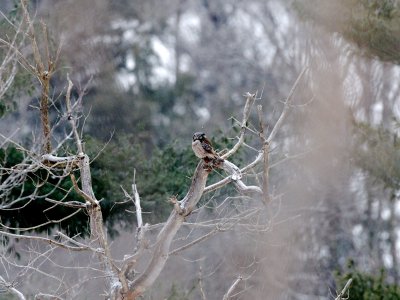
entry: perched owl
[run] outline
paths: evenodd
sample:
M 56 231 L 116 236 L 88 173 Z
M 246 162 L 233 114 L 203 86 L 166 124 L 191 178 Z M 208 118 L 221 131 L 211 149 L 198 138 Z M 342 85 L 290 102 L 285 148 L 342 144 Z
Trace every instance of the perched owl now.
M 192 148 L 196 156 L 202 159 L 207 163 L 217 164 L 223 162 L 223 159 L 219 157 L 219 156 L 215 151 L 212 146 L 211 142 L 206 137 L 205 133 L 201 132 L 197 132 L 193 134 Z

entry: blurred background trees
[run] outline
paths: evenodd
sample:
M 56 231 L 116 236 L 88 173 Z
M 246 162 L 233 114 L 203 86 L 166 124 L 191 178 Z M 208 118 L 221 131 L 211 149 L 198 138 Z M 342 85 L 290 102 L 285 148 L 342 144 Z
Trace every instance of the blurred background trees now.
M 280 100 L 285 98 L 300 69 L 307 65 L 309 69 L 308 83 L 297 91 L 291 117 L 278 137 L 280 142 L 271 146 L 274 162 L 285 160 L 270 171 L 276 175 L 271 183 L 276 195 L 283 194 L 275 229 L 259 238 L 264 242 L 257 250 L 257 258 L 262 259 L 254 276 L 253 298 L 263 295 L 276 299 L 326 296 L 337 287 L 334 270 L 345 272 L 348 260 L 352 259 L 356 272 L 378 276 L 383 268 L 386 275 L 379 277 L 380 284 L 399 285 L 399 149 L 398 145 L 400 78 L 400 5 L 398 0 L 311 1 L 307 0 L 285 1 L 274 0 L 228 1 L 190 0 L 146 1 L 34 0 L 29 5 L 37 21 L 45 20 L 54 46 L 62 43 L 59 67 L 51 82 L 53 101 L 51 116 L 53 123 L 62 117 L 57 109 L 66 87 L 65 80 L 67 72 L 77 86 L 91 82 L 83 109 L 85 116 L 85 146 L 92 154 L 99 153 L 92 164 L 96 194 L 104 198 L 102 205 L 110 234 L 132 227 L 129 203 L 123 203 L 124 196 L 120 186 L 128 186 L 136 168 L 138 186 L 148 220 L 163 220 L 171 209 L 166 200 L 171 195 L 185 193 L 180 189 L 188 182 L 196 161 L 189 148 L 193 131 L 203 130 L 213 137 L 219 151 L 233 142 L 239 125 L 234 121 L 243 106 L 243 92 L 258 90 L 264 109 L 267 126 L 274 123 L 281 109 Z M 38 104 L 39 90 L 38 85 L 3 43 L 0 54 L 3 62 L 0 83 L 0 132 L 27 145 L 32 143 L 32 133 L 40 131 L 35 108 Z M 1 18 L 0 37 L 11 43 L 21 19 L 17 1 L 7 0 L 0 3 Z M 2 222 L 11 226 L 40 223 L 44 220 L 29 218 L 32 210 L 44 210 L 39 201 L 15 213 L 1 211 Z M 17 149 L 2 141 L 1 164 L 12 166 L 21 160 Z M 73 223 L 65 224 L 64 230 L 72 234 L 86 223 L 85 216 L 77 215 Z M 30 55 L 22 30 L 15 40 L 15 46 L 26 55 Z M 236 252 L 253 256 L 241 245 Z M 284 262 L 274 259 L 284 249 Z M 15 190 L 9 197 L 18 197 L 22 191 Z M 69 212 L 55 211 L 60 218 Z M 155 174 L 158 180 L 151 182 L 147 179 Z M 250 145 L 259 141 L 255 138 L 246 142 Z M 258 123 L 253 115 L 250 126 Z M 65 182 L 65 190 L 71 187 L 71 182 Z

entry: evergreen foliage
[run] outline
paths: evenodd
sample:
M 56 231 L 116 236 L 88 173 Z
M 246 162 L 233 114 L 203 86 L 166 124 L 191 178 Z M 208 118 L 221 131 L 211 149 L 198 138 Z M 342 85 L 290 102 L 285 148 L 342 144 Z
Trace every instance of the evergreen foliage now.
M 189 142 L 185 145 L 180 145 L 176 142 L 169 144 L 162 149 L 157 148 L 150 151 L 141 145 L 134 143 L 135 137 L 128 135 L 123 135 L 107 145 L 103 151 L 98 152 L 104 145 L 93 139 L 87 141 L 88 147 L 87 149 L 91 157 L 95 157 L 96 153 L 100 155 L 91 163 L 92 170 L 93 186 L 97 197 L 103 199 L 102 204 L 103 213 L 110 231 L 117 224 L 124 227 L 132 225 L 136 220 L 133 214 L 128 214 L 126 210 L 133 211 L 134 207 L 131 201 L 126 201 L 122 187 L 129 193 L 132 193 L 131 187 L 134 177 L 140 195 L 144 222 L 159 222 L 168 216 L 172 208 L 168 201 L 170 197 L 175 196 L 179 199 L 183 198 L 191 181 L 194 170 L 199 160 L 195 156 L 191 148 L 191 137 L 188 138 Z M 213 143 L 217 149 L 222 149 L 231 144 L 227 138 L 221 138 Z M 215 170 L 210 176 L 210 182 L 217 180 L 220 176 Z
M 0 200 L 4 203 L 9 202 L 25 197 L 25 200 L 17 202 L 12 206 L 6 209 L 1 209 L 1 222 L 6 225 L 13 228 L 18 228 L 19 233 L 24 233 L 24 228 L 37 227 L 32 230 L 38 232 L 47 232 L 56 226 L 71 236 L 78 234 L 85 235 L 87 226 L 87 217 L 83 212 L 79 212 L 64 222 L 52 222 L 63 218 L 73 213 L 75 209 L 59 205 L 55 206 L 43 198 L 47 197 L 54 200 L 73 201 L 82 201 L 78 195 L 74 192 L 71 180 L 67 177 L 63 179 L 57 178 L 44 169 L 40 169 L 34 172 L 28 173 L 23 183 L 15 186 L 5 198 Z M 23 161 L 24 157 L 23 153 L 18 149 L 10 145 L 8 148 L 0 149 L 0 160 L 2 168 L 11 170 Z M 4 172 L 1 177 L 0 181 L 3 182 L 9 175 Z M 42 224 L 47 224 L 44 226 L 36 227 Z
M 348 266 L 347 272 L 343 273 L 338 272 L 336 275 L 338 290 L 341 290 L 349 279 L 352 278 L 353 280 L 350 287 L 349 292 L 349 299 L 366 300 L 400 300 L 400 287 L 394 284 L 387 283 L 386 273 L 382 268 L 378 274 L 370 274 L 362 272 L 356 269 L 353 261 L 349 261 Z
M 365 50 L 371 55 L 376 56 L 383 61 L 392 61 L 400 64 L 400 2 L 396 0 L 361 0 L 352 7 L 349 27 L 344 32 L 345 36 L 356 43 L 360 47 Z
M 382 61 L 387 61 L 400 64 L 400 0 L 362 0 L 340 1 L 333 1 L 327 0 L 323 1 L 297 0 L 294 3 L 296 9 L 301 17 L 308 21 L 312 20 L 330 31 L 339 33 L 349 41 L 357 45 L 364 55 L 377 58 Z
M 164 149 L 155 149 L 151 151 L 140 145 L 133 143 L 134 137 L 124 135 L 105 145 L 95 139 L 88 139 L 85 144 L 89 155 L 94 158 L 91 164 L 93 186 L 95 195 L 101 202 L 102 212 L 110 233 L 117 234 L 116 226 L 131 227 L 136 220 L 134 215 L 128 212 L 134 211 L 133 203 L 127 200 L 121 187 L 131 194 L 131 186 L 135 176 L 142 206 L 144 221 L 153 223 L 162 221 L 168 216 L 172 208 L 168 200 L 172 196 L 183 198 L 191 181 L 192 174 L 199 160 L 193 154 L 190 143 L 184 146 L 180 146 L 176 143 L 169 144 Z M 75 191 L 69 176 L 61 180 L 60 184 L 56 187 L 59 179 L 55 178 L 45 169 L 41 169 L 28 175 L 23 185 L 16 186 L 8 196 L 10 201 L 24 196 L 35 195 L 18 203 L 9 210 L 1 210 L 1 221 L 7 226 L 20 229 L 37 226 L 46 223 L 50 220 L 59 220 L 74 212 L 74 209 L 55 205 L 38 196 L 46 195 L 50 199 L 62 201 L 84 201 Z M 70 235 L 79 234 L 83 237 L 87 233 L 88 219 L 84 213 L 78 213 L 64 222 L 57 224 L 52 223 L 36 228 L 35 232 L 48 232 L 56 226 Z M 18 149 L 10 145 L 7 149 L 0 149 L 0 159 L 2 167 L 10 169 L 23 161 L 25 155 Z M 216 147 L 220 149 L 230 143 L 229 139 L 223 138 L 215 142 Z M 217 180 L 219 175 L 216 171 L 210 175 L 211 182 Z M 8 174 L 2 174 L 1 182 L 7 178 Z
M 358 122 L 354 124 L 355 128 L 354 151 L 353 155 L 355 164 L 368 173 L 383 184 L 385 188 L 398 189 L 400 185 L 400 141 L 397 133 L 381 126 L 376 128 L 367 123 Z

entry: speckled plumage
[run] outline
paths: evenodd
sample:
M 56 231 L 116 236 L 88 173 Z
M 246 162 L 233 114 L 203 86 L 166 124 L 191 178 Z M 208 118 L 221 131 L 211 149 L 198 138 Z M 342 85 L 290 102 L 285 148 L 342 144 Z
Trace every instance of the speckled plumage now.
M 211 161 L 215 163 L 219 163 L 223 161 L 218 155 L 213 148 L 211 143 L 203 132 L 197 132 L 193 135 L 192 148 L 196 156 L 200 158 L 206 160 L 204 161 L 209 162 Z

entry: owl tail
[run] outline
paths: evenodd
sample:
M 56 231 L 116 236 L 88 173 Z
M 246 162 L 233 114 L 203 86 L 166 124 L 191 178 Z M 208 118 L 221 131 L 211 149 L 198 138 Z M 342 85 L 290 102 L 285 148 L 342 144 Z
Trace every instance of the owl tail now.
M 212 168 L 219 167 L 224 161 L 224 159 L 217 157 L 213 158 L 205 157 L 203 159 L 207 166 L 212 169 Z
M 212 160 L 213 164 L 213 165 L 218 166 L 224 162 L 224 158 L 223 160 L 221 157 L 217 157 Z

